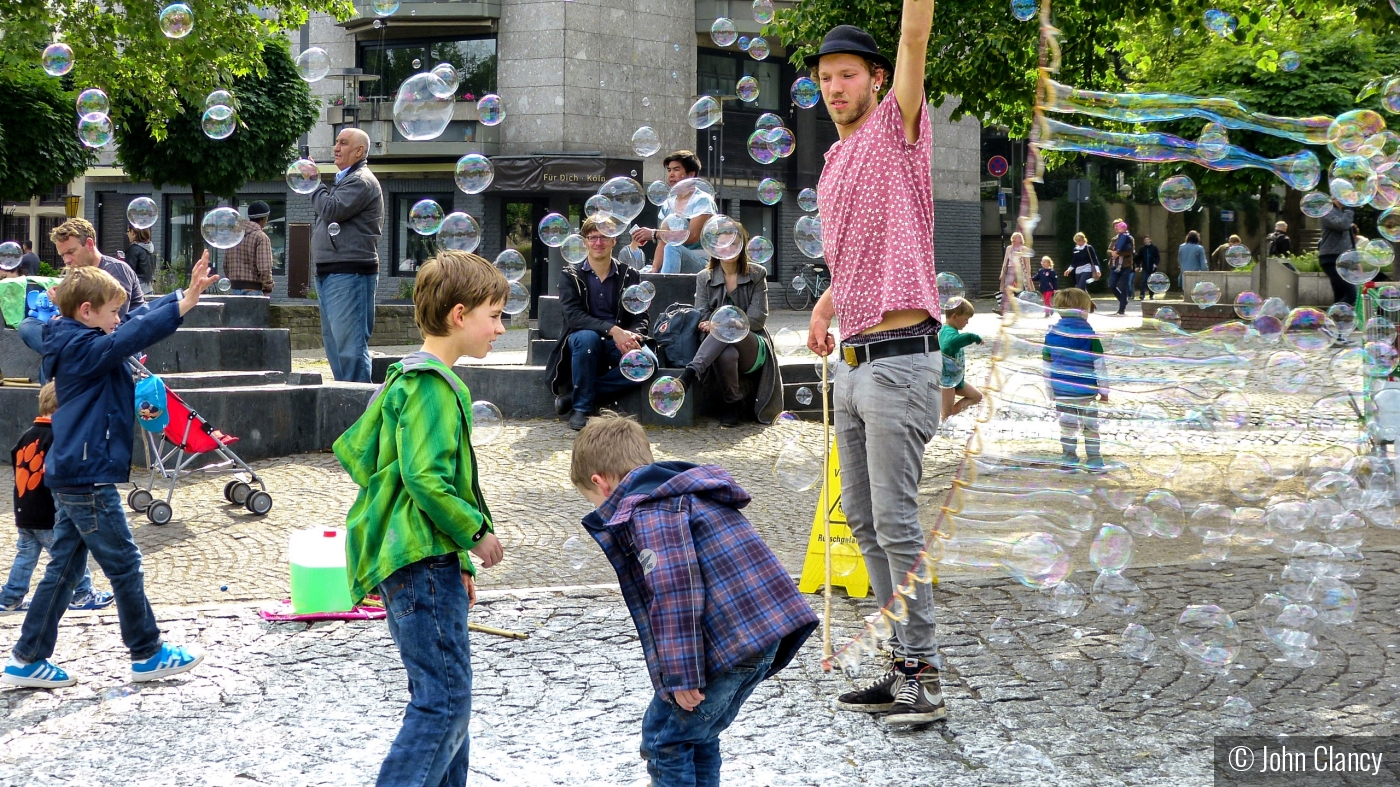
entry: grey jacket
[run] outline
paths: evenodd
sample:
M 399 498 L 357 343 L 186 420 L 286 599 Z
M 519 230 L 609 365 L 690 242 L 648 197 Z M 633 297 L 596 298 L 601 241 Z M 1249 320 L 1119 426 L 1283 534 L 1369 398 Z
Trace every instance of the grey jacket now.
M 315 214 L 311 240 L 311 255 L 317 274 L 344 273 L 374 274 L 379 272 L 378 243 L 382 234 L 383 208 L 382 190 L 377 179 L 363 161 L 353 165 L 339 184 L 322 182 L 311 195 L 312 207 Z M 339 233 L 333 237 L 327 229 L 332 222 L 340 225 Z
M 702 320 L 708 320 L 712 313 L 725 304 L 726 294 L 735 306 L 748 314 L 751 332 L 767 345 L 767 358 L 758 374 L 754 406 L 755 416 L 761 424 L 770 424 L 782 410 L 783 401 L 781 373 L 775 346 L 765 327 L 769 309 L 766 268 L 755 263 L 749 263 L 747 279 L 741 278 L 733 293 L 727 293 L 724 273 L 722 266 L 697 272 L 694 306 L 702 315 Z
M 1332 210 L 1321 218 L 1321 233 L 1318 245 L 1318 255 L 1338 255 L 1353 249 L 1355 245 L 1351 231 L 1351 227 L 1354 221 L 1354 212 L 1348 208 L 1340 208 L 1334 205 Z

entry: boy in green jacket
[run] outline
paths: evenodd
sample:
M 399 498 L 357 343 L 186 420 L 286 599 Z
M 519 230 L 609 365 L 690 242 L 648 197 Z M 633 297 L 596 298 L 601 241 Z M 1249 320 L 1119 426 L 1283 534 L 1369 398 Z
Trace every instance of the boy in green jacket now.
M 942 416 L 945 420 L 979 403 L 983 398 L 982 392 L 965 380 L 965 357 L 964 348 L 971 344 L 984 342 L 980 335 L 963 331 L 974 314 L 974 308 L 968 300 L 957 298 L 945 308 L 944 318 L 945 322 L 938 335 L 943 364 L 941 384 L 942 404 Z
M 467 612 L 475 600 L 473 553 L 487 569 L 502 560 L 502 546 L 493 532 L 490 513 L 481 494 L 471 442 L 471 393 L 450 367 L 460 356 L 484 357 L 505 330 L 500 319 L 509 287 L 505 277 L 483 258 L 464 252 L 442 251 L 419 270 L 414 294 L 415 320 L 425 338 L 421 350 L 392 365 L 364 415 L 334 443 L 335 453 L 360 490 L 347 518 L 347 569 L 354 602 L 377 589 L 388 612 L 387 622 L 410 679 L 410 700 L 401 729 L 379 771 L 378 785 L 463 785 L 467 782 L 472 678 Z

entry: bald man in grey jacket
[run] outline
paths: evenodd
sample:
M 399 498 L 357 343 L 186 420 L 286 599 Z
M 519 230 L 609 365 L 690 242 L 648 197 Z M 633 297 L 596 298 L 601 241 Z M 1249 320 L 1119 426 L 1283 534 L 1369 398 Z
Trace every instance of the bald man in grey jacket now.
M 312 261 L 316 266 L 316 288 L 321 311 L 321 326 L 325 350 L 336 381 L 370 382 L 371 368 L 368 344 L 374 325 L 374 299 L 379 268 L 378 243 L 382 234 L 383 198 L 380 184 L 366 165 L 370 138 L 361 128 L 345 128 L 338 134 L 333 151 L 338 172 L 333 185 L 322 183 L 310 194 L 315 215 L 311 240 Z

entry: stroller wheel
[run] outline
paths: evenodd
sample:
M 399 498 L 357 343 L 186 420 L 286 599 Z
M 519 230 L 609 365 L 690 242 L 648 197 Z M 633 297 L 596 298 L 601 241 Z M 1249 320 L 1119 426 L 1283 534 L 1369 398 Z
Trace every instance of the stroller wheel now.
M 273 500 L 270 494 L 264 491 L 254 491 L 247 497 L 246 504 L 247 510 L 256 515 L 264 515 L 268 513 L 273 505 Z
M 232 490 L 236 484 L 241 483 L 236 479 L 227 482 L 223 490 L 223 495 L 228 502 L 233 503 Z
M 159 525 L 164 525 L 169 523 L 173 517 L 173 511 L 171 506 L 167 503 L 163 501 L 154 501 L 150 503 L 145 512 L 150 521 L 154 524 Z
M 150 492 L 143 489 L 137 488 L 130 492 L 127 499 L 128 504 L 134 511 L 143 512 L 151 505 L 153 498 Z
M 241 481 L 234 481 L 229 490 L 230 501 L 237 505 L 245 505 L 252 490 L 248 484 Z

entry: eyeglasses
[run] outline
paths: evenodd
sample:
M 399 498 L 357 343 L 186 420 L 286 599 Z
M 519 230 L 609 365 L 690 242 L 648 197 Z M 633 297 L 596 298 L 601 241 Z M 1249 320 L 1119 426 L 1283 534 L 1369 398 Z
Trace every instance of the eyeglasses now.
M 588 236 L 583 239 L 588 243 L 601 243 L 611 239 L 606 236 L 600 235 L 595 235 L 591 236 Z

